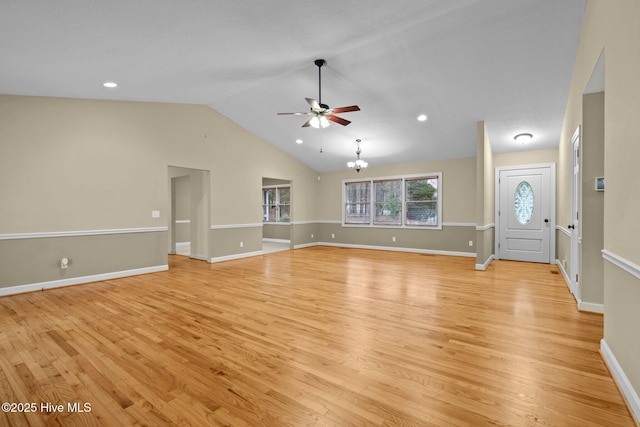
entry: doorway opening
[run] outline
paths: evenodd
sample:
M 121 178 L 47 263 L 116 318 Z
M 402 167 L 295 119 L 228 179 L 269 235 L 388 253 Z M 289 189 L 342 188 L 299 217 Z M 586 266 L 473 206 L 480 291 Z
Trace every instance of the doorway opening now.
M 172 166 L 168 166 L 169 193 L 170 205 L 168 253 L 182 255 L 210 262 L 210 174 L 209 170 L 203 170 Z
M 291 221 L 292 216 L 291 193 L 291 181 L 271 178 L 262 178 L 262 206 L 263 236 L 262 240 L 264 253 L 276 252 L 291 249 L 292 238 Z

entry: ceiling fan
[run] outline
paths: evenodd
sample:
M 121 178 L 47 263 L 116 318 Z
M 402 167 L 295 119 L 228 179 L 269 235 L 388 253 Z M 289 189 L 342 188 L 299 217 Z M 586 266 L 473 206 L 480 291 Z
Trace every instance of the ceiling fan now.
M 350 121 L 337 116 L 334 114 L 358 111 L 361 109 L 356 105 L 336 108 L 330 108 L 328 105 L 321 102 L 321 68 L 325 63 L 325 59 L 316 59 L 314 62 L 318 68 L 319 82 L 319 96 L 318 100 L 309 98 L 305 98 L 310 106 L 310 112 L 276 113 L 279 115 L 308 115 L 312 117 L 303 124 L 302 127 L 306 127 L 323 128 L 329 126 L 329 121 L 332 121 L 341 125 L 346 126 L 351 123 Z

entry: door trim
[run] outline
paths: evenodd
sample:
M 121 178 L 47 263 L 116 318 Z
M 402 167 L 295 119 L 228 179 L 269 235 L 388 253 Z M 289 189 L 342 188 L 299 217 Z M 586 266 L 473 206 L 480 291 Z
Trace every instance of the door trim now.
M 503 171 L 509 171 L 520 170 L 525 171 L 529 169 L 546 168 L 550 168 L 550 184 L 549 205 L 550 211 L 549 260 L 549 264 L 555 264 L 556 254 L 556 237 L 555 233 L 556 221 L 556 163 L 543 163 L 541 164 L 534 164 L 496 167 L 494 171 L 494 195 L 495 211 L 494 209 L 495 222 L 494 251 L 495 259 L 500 259 L 498 244 L 500 241 L 500 218 L 498 214 L 500 210 L 500 173 Z
M 579 218 L 579 213 L 581 209 L 581 180 L 582 176 L 580 152 L 582 142 L 581 127 L 578 125 L 571 138 L 571 154 L 572 158 L 571 185 L 570 227 L 574 227 L 570 230 L 570 270 L 569 275 L 570 277 L 569 288 L 577 302 L 581 301 L 581 281 L 579 276 L 580 270 L 581 252 L 581 230 Z

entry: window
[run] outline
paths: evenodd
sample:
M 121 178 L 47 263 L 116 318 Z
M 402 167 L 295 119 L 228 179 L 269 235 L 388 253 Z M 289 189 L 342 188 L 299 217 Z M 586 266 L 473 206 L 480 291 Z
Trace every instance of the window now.
M 263 196 L 262 200 L 263 206 L 263 222 L 290 222 L 290 190 L 289 186 L 276 186 L 274 187 L 263 187 Z
M 405 192 L 406 196 L 406 219 L 405 224 L 410 225 L 425 226 L 436 226 L 439 224 L 438 205 L 438 177 L 430 177 L 428 178 L 405 179 L 405 184 L 406 188 Z
M 381 178 L 376 178 L 365 181 L 344 181 L 343 193 L 344 199 L 344 225 L 408 227 L 441 227 L 441 173 Z
M 347 183 L 345 193 L 346 191 L 345 204 L 345 222 L 349 224 L 370 224 L 370 189 L 371 183 L 367 181 L 368 182 L 355 182 Z
M 387 181 L 374 181 L 375 193 L 375 215 L 373 224 L 378 225 L 402 225 L 402 180 L 389 180 Z
M 534 195 L 532 187 L 527 181 L 522 181 L 516 188 L 514 196 L 514 207 L 516 218 L 520 224 L 524 225 L 530 222 L 533 214 L 534 204 Z

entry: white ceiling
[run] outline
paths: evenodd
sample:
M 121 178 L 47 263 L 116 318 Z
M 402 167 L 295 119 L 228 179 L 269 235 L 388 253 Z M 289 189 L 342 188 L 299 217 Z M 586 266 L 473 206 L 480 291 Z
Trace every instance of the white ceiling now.
M 97 1 L 75 0 L 0 0 L 0 93 L 9 94 L 207 104 L 319 172 L 346 169 L 346 162 L 355 158 L 356 138 L 362 139 L 362 156 L 372 166 L 475 156 L 477 121 L 485 121 L 495 153 L 552 148 L 558 145 L 586 0 L 324 0 L 320 1 L 126 0 Z M 302 128 L 305 116 L 277 116 L 277 112 L 307 111 L 305 97 L 318 98 L 318 70 L 313 61 L 319 57 L 328 61 L 322 69 L 322 101 L 332 107 L 358 104 L 362 111 L 340 114 L 353 123 L 345 127 L 335 124 L 325 129 Z M 514 143 L 513 136 L 519 132 L 531 132 L 535 137 L 526 147 Z M 118 89 L 103 89 L 103 81 L 118 81 Z M 421 112 L 430 117 L 425 123 L 415 119 Z

